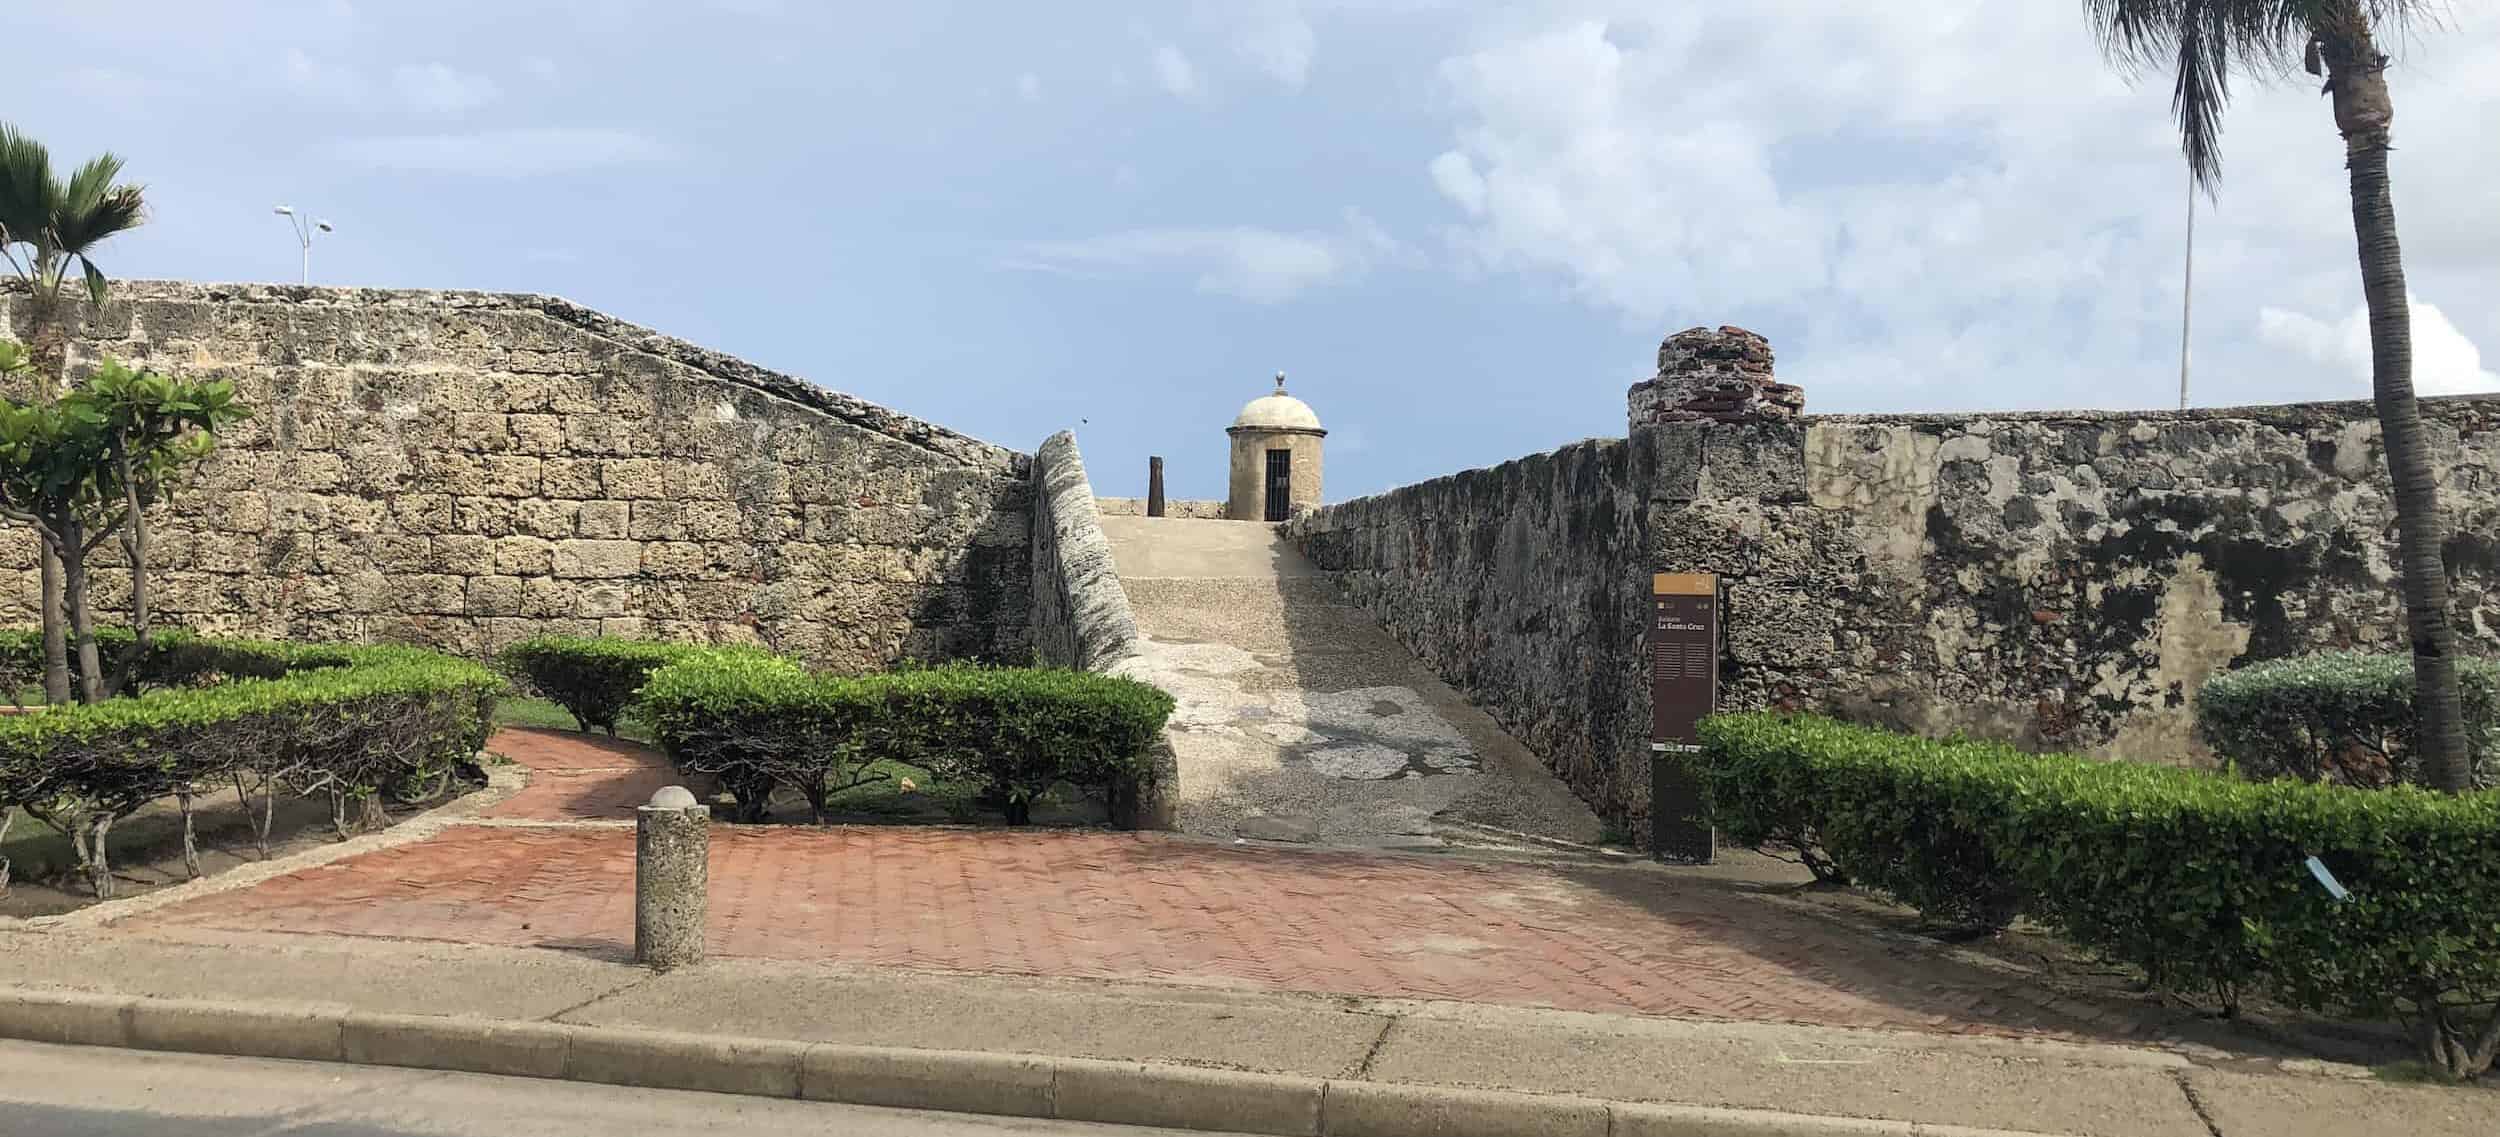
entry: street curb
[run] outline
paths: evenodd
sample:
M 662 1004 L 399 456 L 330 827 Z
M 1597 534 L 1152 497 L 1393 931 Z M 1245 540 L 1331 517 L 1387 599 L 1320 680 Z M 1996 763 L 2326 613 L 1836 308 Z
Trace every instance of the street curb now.
M 1794 1137 L 2039 1137 L 2043 1134 L 1902 1122 L 1673 1105 L 1091 1059 L 797 1042 L 558 1023 L 357 1012 L 320 1004 L 267 1005 L 0 987 L 0 1038 L 49 1043 L 392 1066 L 917 1109 L 1302 1137 Z

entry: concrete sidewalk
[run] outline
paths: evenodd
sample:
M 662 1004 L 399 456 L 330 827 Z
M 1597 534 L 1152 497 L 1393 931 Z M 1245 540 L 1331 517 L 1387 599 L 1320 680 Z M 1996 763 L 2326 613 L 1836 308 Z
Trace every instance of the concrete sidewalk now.
M 750 1091 L 932 1108 L 1271 1132 L 1906 1135 L 1984 1132 L 2134 1137 L 2316 1137 L 2379 1130 L 2429 1137 L 2500 1132 L 2500 1092 L 2389 1085 L 2311 1065 L 2304 1074 L 2207 1067 L 2169 1050 L 1769 1024 L 1718 1023 L 1463 1004 L 897 971 L 765 960 L 728 960 L 662 975 L 572 952 L 170 929 L 150 937 L 86 932 L 0 932 L 0 1035 L 226 1053 L 325 1058 L 643 1084 Z

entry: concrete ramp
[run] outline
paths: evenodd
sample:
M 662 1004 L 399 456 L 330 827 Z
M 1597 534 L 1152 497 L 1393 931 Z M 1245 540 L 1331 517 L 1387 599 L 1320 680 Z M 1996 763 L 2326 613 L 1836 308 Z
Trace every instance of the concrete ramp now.
M 1171 729 L 1179 764 L 1178 817 L 1182 830 L 1205 835 L 1366 847 L 1512 844 L 1518 834 L 1584 843 L 1597 840 L 1601 822 L 1526 749 L 1432 674 L 1363 612 L 1342 602 L 1331 579 L 1292 549 L 1270 524 L 1107 515 L 1101 519 L 1142 636 L 1143 677 L 1179 698 Z

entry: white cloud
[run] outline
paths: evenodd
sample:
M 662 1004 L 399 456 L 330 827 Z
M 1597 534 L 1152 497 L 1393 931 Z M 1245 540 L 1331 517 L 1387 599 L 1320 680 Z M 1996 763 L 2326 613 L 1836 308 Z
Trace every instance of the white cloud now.
M 286 88 L 299 94 L 328 101 L 353 103 L 365 97 L 367 85 L 363 76 L 349 68 L 338 65 L 298 48 L 289 48 L 283 54 L 277 77 Z
M 2259 311 L 2258 334 L 2262 340 L 2326 366 L 2358 384 L 2348 397 L 2367 398 L 2372 378 L 2372 349 L 2366 307 L 2357 308 L 2342 320 L 2331 322 L 2281 308 L 2267 307 Z M 2483 366 L 2481 350 L 2451 323 L 2439 308 L 2416 297 L 2410 299 L 2413 383 L 2418 395 L 2440 395 L 2500 390 L 2500 374 Z
M 1400 256 L 1404 248 L 1359 211 L 1348 211 L 1344 231 L 1282 231 L 1249 226 L 1133 229 L 1079 240 L 1026 243 L 1006 263 L 1008 267 L 1085 278 L 1097 278 L 1177 271 L 1194 275 L 1198 290 L 1265 304 L 1286 301 L 1318 286 L 1359 276 L 1374 264 Z
M 2182 176 L 2165 75 L 2131 85 L 2108 71 L 2080 6 L 1949 0 L 1911 7 L 1770 0 L 1739 6 L 1673 6 L 1630 0 L 1528 0 L 1486 18 L 1439 68 L 1454 119 L 1448 143 L 1417 171 L 1446 199 L 1460 268 L 1549 280 L 1648 333 L 1731 321 L 1755 324 L 1781 348 L 1782 370 L 1824 408 L 2159 404 L 2176 375 Z M 2226 182 L 2197 222 L 2198 310 L 2346 311 L 2357 297 L 2339 140 L 2313 85 L 2243 82 L 2225 123 Z M 2500 18 L 2459 12 L 2449 27 L 2407 44 L 2397 71 L 2399 194 L 2413 279 L 2462 314 L 2500 313 L 2500 285 L 2487 270 L 2500 251 L 2500 152 L 2477 133 L 2500 112 L 2500 86 L 2479 63 L 2500 48 Z M 2245 326 L 2198 332 L 2199 385 L 2218 397 L 2277 398 L 2258 341 Z
M 1028 71 L 1018 75 L 1016 86 L 1019 97 L 1028 102 L 1038 101 L 1041 95 L 1041 81 L 1035 73 Z
M 402 65 L 393 71 L 393 87 L 403 102 L 417 111 L 437 114 L 456 115 L 493 102 L 500 94 L 500 88 L 486 76 L 460 71 L 441 63 Z
M 559 65 L 551 58 L 543 55 L 531 55 L 521 59 L 521 66 L 524 71 L 541 82 L 551 83 L 558 80 L 561 73 Z
M 645 135 L 625 130 L 597 128 L 519 128 L 468 133 L 384 136 L 350 139 L 337 143 L 333 149 L 342 158 L 370 166 L 403 171 L 515 177 L 525 177 L 660 159 L 670 153 L 663 144 Z
M 1171 43 L 1157 45 L 1152 57 L 1152 64 L 1157 81 L 1167 93 L 1184 98 L 1195 97 L 1202 89 L 1195 67 L 1184 53 Z
M 1240 33 L 1235 46 L 1242 58 L 1289 89 L 1300 90 L 1306 83 L 1316 50 L 1316 35 L 1311 25 L 1292 3 L 1267 5 L 1255 13 L 1253 22 Z

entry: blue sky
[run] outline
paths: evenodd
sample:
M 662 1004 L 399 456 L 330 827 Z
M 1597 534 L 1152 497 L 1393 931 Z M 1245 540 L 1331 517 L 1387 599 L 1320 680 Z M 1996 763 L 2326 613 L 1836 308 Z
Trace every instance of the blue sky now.
M 1021 449 L 1075 425 L 1102 493 L 1142 493 L 1146 455 L 1166 455 L 1176 496 L 1222 495 L 1224 424 L 1281 367 L 1331 427 L 1328 497 L 1338 499 L 1622 430 L 1622 389 L 1648 374 L 1659 338 L 1693 324 L 1739 323 L 1768 335 L 1814 411 L 2163 406 L 2176 398 L 2183 188 L 2163 79 L 2130 86 L 2101 65 L 2079 3 L 1936 0 L 1925 4 L 1347 0 L 1055 4 L 276 0 L 247 4 L 87 1 L 15 12 L 16 38 L 45 50 L 0 77 L 0 107 L 67 161 L 110 147 L 149 188 L 154 218 L 101 257 L 115 276 L 291 281 L 298 251 L 271 206 L 282 201 L 338 224 L 313 254 L 317 283 L 550 292 Z M 2198 219 L 2195 401 L 2208 405 L 2367 395 L 2340 143 L 2314 86 L 2243 84 L 2226 126 L 2224 186 Z M 2418 380 L 2427 391 L 2500 388 L 2500 12 L 2463 3 L 2397 47 L 2397 204 L 2417 306 Z

